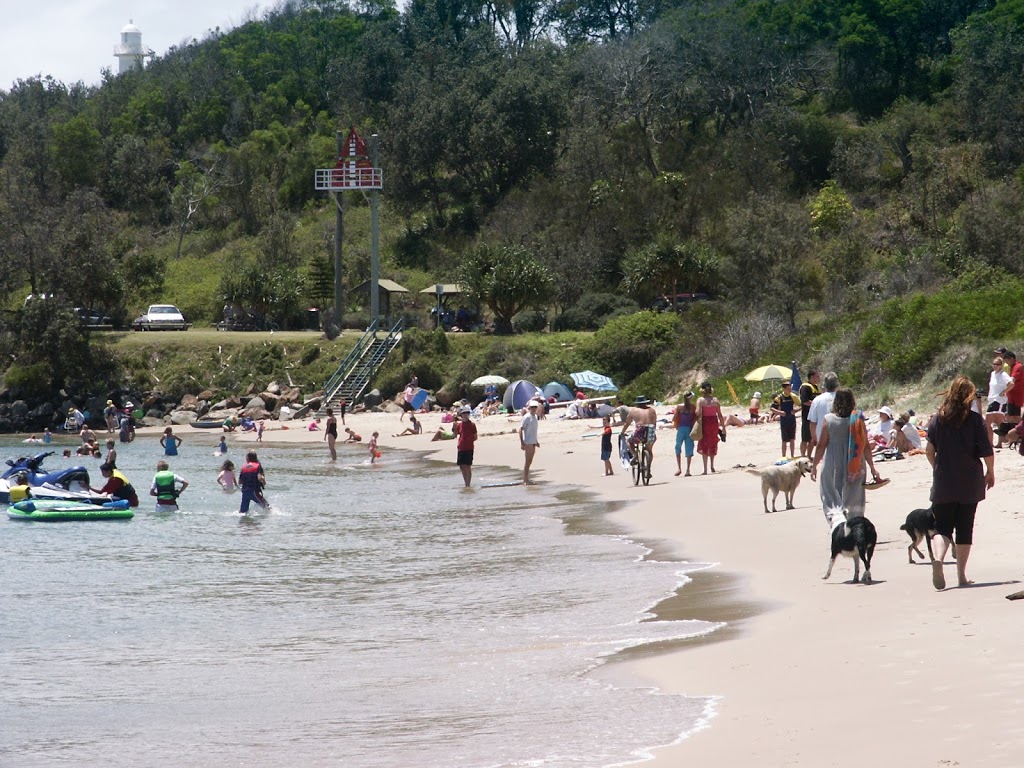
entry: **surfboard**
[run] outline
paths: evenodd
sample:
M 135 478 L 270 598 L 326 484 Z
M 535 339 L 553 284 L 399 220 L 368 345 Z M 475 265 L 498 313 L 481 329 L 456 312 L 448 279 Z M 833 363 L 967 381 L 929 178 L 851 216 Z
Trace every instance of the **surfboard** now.
M 411 404 L 417 410 L 423 407 L 429 396 L 428 390 L 421 388 L 417 390 L 412 399 Z

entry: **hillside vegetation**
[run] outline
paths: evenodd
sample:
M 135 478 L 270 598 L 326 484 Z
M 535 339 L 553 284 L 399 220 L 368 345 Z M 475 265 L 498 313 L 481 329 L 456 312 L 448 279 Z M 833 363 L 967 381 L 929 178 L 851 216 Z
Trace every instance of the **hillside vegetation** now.
M 896 0 L 889 2 L 787 0 L 462 2 L 414 0 L 402 11 L 384 1 L 288 0 L 263 16 L 173 49 L 139 72 L 107 77 L 97 88 L 31 77 L 0 92 L 0 281 L 8 297 L 0 338 L 13 380 L 53 391 L 65 385 L 96 389 L 138 379 L 142 366 L 79 332 L 69 308 L 94 307 L 124 323 L 154 300 L 177 302 L 197 326 L 211 326 L 227 302 L 272 318 L 284 328 L 303 327 L 307 308 L 331 309 L 333 204 L 313 190 L 313 169 L 333 164 L 336 130 L 378 134 L 385 185 L 382 201 L 382 274 L 410 287 L 409 320 L 424 325 L 430 301 L 415 292 L 438 281 L 461 281 L 502 332 L 548 328 L 595 333 L 572 342 L 553 334 L 533 345 L 567 344 L 549 363 L 529 355 L 516 339 L 457 341 L 467 361 L 489 362 L 484 349 L 502 348 L 508 371 L 546 379 L 577 363 L 597 367 L 650 394 L 678 389 L 693 375 L 729 376 L 763 362 L 797 359 L 845 371 L 848 382 L 869 386 L 975 369 L 975 350 L 1020 337 L 1018 301 L 1024 291 L 1024 173 L 1024 4 L 1018 0 Z M 350 290 L 369 277 L 369 216 L 362 195 L 346 196 L 345 284 Z M 417 342 L 410 341 L 402 365 L 420 367 L 439 387 L 463 385 L 457 363 L 417 362 Z M 637 312 L 661 295 L 706 292 L 715 299 L 679 314 Z M 345 309 L 352 327 L 365 327 L 364 298 L 350 291 Z M 53 294 L 53 300 L 22 306 L 28 294 Z

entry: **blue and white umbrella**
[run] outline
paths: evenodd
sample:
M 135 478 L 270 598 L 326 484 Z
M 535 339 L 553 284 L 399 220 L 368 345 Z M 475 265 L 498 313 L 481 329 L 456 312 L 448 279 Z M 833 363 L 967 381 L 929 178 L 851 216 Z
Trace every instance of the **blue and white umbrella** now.
M 609 377 L 589 370 L 570 374 L 575 385 L 581 389 L 586 389 L 594 391 L 618 391 L 617 387 Z

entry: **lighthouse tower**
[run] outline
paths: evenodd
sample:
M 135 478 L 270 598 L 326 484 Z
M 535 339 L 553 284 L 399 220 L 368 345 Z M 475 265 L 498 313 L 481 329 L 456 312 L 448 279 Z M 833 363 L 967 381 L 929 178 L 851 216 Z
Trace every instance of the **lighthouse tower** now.
M 154 56 L 153 51 L 143 48 L 141 30 L 130 21 L 121 30 L 120 35 L 121 43 L 114 48 L 114 55 L 119 60 L 118 75 L 134 69 L 142 69 L 144 58 Z

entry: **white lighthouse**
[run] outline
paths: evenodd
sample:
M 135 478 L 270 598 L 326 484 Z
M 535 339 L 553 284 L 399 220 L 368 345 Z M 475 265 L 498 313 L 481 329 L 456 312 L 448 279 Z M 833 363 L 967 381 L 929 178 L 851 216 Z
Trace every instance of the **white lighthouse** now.
M 120 32 L 121 43 L 114 48 L 114 54 L 119 62 L 118 75 L 134 69 L 143 69 L 144 58 L 154 56 L 153 50 L 143 48 L 141 30 L 130 21 Z

